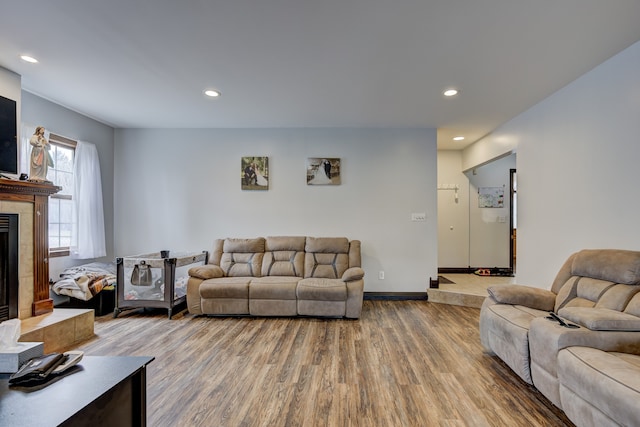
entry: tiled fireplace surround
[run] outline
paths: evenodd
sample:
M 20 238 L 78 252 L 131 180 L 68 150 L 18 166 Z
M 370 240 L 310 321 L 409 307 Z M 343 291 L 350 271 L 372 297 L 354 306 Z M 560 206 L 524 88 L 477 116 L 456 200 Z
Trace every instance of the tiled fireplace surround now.
M 19 263 L 18 274 L 19 282 L 18 305 L 18 316 L 21 321 L 21 342 L 45 342 L 44 349 L 45 353 L 64 351 L 74 344 L 85 340 L 93 336 L 94 310 L 72 309 L 53 309 L 52 303 L 46 300 L 35 301 L 38 290 L 35 280 L 38 276 L 43 277 L 42 271 L 35 273 L 38 267 L 34 261 L 35 254 L 43 252 L 35 249 L 36 229 L 40 227 L 38 231 L 46 236 L 47 224 L 40 217 L 47 214 L 47 203 L 42 204 L 34 201 L 43 195 L 29 195 L 31 185 L 0 179 L 0 213 L 18 214 L 19 218 Z M 46 273 L 44 277 L 48 277 L 48 269 L 44 262 Z M 44 256 L 48 256 L 48 248 L 44 249 Z

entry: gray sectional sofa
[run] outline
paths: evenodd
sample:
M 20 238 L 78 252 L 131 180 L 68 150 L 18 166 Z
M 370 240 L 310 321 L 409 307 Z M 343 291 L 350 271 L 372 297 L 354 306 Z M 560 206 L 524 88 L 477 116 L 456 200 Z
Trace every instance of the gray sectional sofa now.
M 362 308 L 364 281 L 364 272 L 361 266 L 360 241 L 336 237 L 278 236 L 272 237 L 247 239 L 231 238 L 216 240 L 208 264 L 190 269 L 187 290 L 187 306 L 190 313 L 200 315 L 306 316 L 317 316 L 359 318 Z
M 550 290 L 517 285 L 490 287 L 480 315 L 480 334 L 482 345 L 490 354 L 497 355 L 519 376 L 526 382 L 533 385 L 555 405 L 563 410 L 577 426 L 640 425 L 640 323 L 640 252 L 605 249 L 601 250 L 584 250 L 570 256 L 557 275 Z M 557 315 L 559 320 L 550 316 L 550 311 Z

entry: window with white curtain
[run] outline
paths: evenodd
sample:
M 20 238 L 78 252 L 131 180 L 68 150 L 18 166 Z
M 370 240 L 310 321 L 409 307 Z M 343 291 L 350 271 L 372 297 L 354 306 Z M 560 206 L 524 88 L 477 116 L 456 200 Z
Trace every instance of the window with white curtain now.
M 97 148 L 94 144 L 82 141 L 77 141 L 55 134 L 50 134 L 45 129 L 45 136 L 51 145 L 51 154 L 55 165 L 47 170 L 47 179 L 63 189 L 49 198 L 49 237 L 50 257 L 61 256 L 69 256 L 76 259 L 100 258 L 106 256 L 106 249 L 100 166 Z M 37 126 L 22 123 L 19 155 L 20 161 L 20 170 L 28 173 L 31 148 L 29 141 Z
M 75 151 L 77 145 L 76 141 L 52 133 L 48 136 L 51 147 L 50 153 L 54 161 L 54 165 L 48 169 L 47 179 L 63 189 L 59 192 L 51 195 L 49 203 L 49 222 L 48 226 L 50 257 L 69 255 L 69 248 L 72 242 L 72 234 L 74 229 L 73 220 L 74 163 Z

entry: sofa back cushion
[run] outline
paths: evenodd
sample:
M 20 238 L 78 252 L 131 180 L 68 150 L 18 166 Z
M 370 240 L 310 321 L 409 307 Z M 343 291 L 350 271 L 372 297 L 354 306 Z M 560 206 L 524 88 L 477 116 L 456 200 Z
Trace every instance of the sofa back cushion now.
M 640 317 L 640 293 L 636 293 L 627 305 L 624 311 L 625 313 Z
M 265 245 L 265 238 L 246 239 L 228 238 L 224 240 L 223 251 L 220 261 L 220 266 L 227 277 L 261 277 L 262 263 L 264 255 Z
M 324 238 L 306 237 L 305 253 L 304 277 L 337 279 L 342 277 L 343 273 L 349 268 L 349 249 L 350 247 L 348 238 Z
M 280 237 L 267 237 L 265 241 L 265 253 L 262 265 L 262 276 L 292 276 L 303 277 L 304 271 L 304 265 L 306 237 L 302 236 L 286 237 L 278 236 Z
M 595 308 L 602 308 L 620 311 L 624 311 L 628 306 L 634 296 L 640 292 L 640 285 L 633 285 L 617 284 L 607 290 L 598 301 Z
M 572 255 L 568 261 L 563 267 L 565 277 L 569 276 L 559 289 L 556 297 L 555 312 L 565 307 L 593 307 L 620 311 L 624 311 L 632 299 L 640 290 L 640 252 L 623 250 L 603 249 L 605 250 L 584 250 Z M 556 277 L 556 282 L 560 279 Z
M 599 300 L 615 283 L 594 278 L 577 276 L 572 276 L 560 290 L 556 298 L 555 309 L 556 313 L 560 309 L 566 307 L 593 307 L 597 304 Z
M 615 283 L 634 285 L 640 284 L 640 252 L 636 251 L 607 249 L 595 250 L 591 249 L 579 251 L 574 259 L 571 267 L 572 275 L 588 277 L 605 280 Z

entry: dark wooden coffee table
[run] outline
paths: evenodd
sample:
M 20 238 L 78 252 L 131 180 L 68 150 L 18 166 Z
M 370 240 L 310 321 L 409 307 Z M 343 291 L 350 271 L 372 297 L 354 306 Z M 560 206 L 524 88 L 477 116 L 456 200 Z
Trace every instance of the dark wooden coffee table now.
M 84 356 L 77 366 L 71 368 L 61 376 L 42 388 L 10 387 L 8 383 L 9 374 L 0 374 L 0 426 L 83 426 L 146 426 L 146 366 L 155 359 L 151 357 L 132 357 Z

